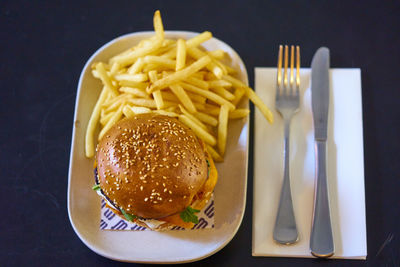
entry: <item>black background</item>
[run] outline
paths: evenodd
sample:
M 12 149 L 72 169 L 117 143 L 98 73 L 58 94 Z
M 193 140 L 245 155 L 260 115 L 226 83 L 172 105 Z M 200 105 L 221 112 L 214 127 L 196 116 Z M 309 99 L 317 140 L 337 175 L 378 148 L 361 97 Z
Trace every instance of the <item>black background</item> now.
M 112 39 L 126 33 L 152 29 L 153 11 L 160 8 L 166 30 L 211 31 L 215 36 L 229 44 L 240 54 L 246 65 L 253 85 L 254 66 L 274 66 L 276 62 L 277 46 L 281 44 L 300 44 L 302 51 L 302 66 L 309 66 L 313 54 L 317 48 L 324 45 L 331 49 L 331 67 L 359 67 L 362 72 L 362 81 L 368 257 L 367 261 L 272 258 L 256 258 L 251 256 L 252 185 L 253 176 L 252 149 L 250 154 L 249 183 L 245 217 L 237 235 L 222 251 L 193 265 L 235 266 L 248 265 L 292 266 L 296 265 L 357 266 L 400 266 L 400 169 L 399 165 L 400 83 L 400 1 L 394 1 L 153 1 L 4 1 L 0 2 L 0 192 L 0 265 L 5 266 L 73 266 L 98 266 L 125 265 L 99 256 L 86 247 L 75 234 L 69 222 L 67 211 L 67 188 L 69 157 L 76 89 L 80 73 L 87 59 L 102 45 Z

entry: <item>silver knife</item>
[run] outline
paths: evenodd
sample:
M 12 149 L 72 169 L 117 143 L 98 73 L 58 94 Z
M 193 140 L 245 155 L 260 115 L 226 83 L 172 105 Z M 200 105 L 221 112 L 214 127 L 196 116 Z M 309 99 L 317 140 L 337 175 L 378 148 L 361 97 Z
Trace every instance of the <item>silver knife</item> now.
M 313 57 L 311 66 L 312 70 L 311 78 L 312 78 L 311 90 L 312 94 L 312 109 L 315 133 L 315 139 L 316 177 L 314 201 L 314 206 L 311 235 L 310 240 L 310 250 L 312 254 L 317 257 L 331 257 L 334 253 L 334 246 L 330 213 L 327 174 L 327 164 L 326 160 L 327 154 L 327 137 L 328 121 L 329 99 L 329 76 L 330 58 L 329 49 L 325 47 L 320 47 Z

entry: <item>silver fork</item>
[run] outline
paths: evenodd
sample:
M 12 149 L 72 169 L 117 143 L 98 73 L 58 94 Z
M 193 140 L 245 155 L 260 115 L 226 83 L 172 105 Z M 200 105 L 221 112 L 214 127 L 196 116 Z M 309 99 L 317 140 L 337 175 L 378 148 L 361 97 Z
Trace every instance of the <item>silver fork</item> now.
M 280 114 L 284 120 L 284 175 L 280 198 L 280 201 L 274 229 L 273 237 L 276 242 L 283 244 L 291 244 L 298 241 L 298 233 L 296 225 L 292 201 L 290 184 L 289 163 L 289 147 L 290 125 L 292 117 L 299 109 L 299 98 L 300 77 L 299 73 L 300 65 L 300 50 L 299 46 L 296 46 L 296 75 L 294 75 L 295 47 L 291 45 L 290 66 L 290 78 L 288 78 L 288 66 L 289 50 L 287 45 L 285 45 L 284 63 L 283 70 L 283 81 L 282 78 L 282 63 L 283 45 L 279 46 L 277 78 L 276 97 L 275 105 L 276 109 Z

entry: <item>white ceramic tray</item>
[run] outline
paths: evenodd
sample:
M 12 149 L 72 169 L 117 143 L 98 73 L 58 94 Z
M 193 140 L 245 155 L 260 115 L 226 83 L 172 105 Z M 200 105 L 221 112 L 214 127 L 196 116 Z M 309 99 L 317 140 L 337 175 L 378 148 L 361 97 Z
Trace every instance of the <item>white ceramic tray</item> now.
M 102 87 L 100 81 L 92 77 L 90 64 L 99 61 L 106 61 L 112 56 L 129 48 L 145 38 L 152 36 L 154 32 L 139 32 L 125 35 L 115 39 L 101 47 L 87 62 L 81 74 L 78 86 L 73 127 L 70 161 L 68 191 L 68 209 L 70 221 L 74 230 L 81 240 L 92 250 L 98 254 L 111 259 L 128 262 L 157 263 L 180 263 L 196 261 L 211 255 L 223 248 L 233 237 L 237 231 L 243 218 L 246 196 L 248 155 L 249 123 L 248 118 L 230 121 L 225 163 L 217 164 L 219 175 L 219 180 L 215 190 L 215 227 L 212 229 L 158 232 L 150 231 L 105 231 L 99 229 L 100 215 L 100 198 L 91 188 L 94 182 L 93 173 L 93 159 L 87 159 L 84 154 L 84 139 L 87 122 Z M 222 49 L 228 53 L 231 60 L 227 64 L 238 70 L 238 78 L 248 83 L 246 68 L 237 53 L 229 46 L 215 37 L 203 44 L 207 50 Z M 199 34 L 194 32 L 172 31 L 166 33 L 166 38 L 182 38 L 187 39 Z M 247 100 L 243 105 L 248 106 Z

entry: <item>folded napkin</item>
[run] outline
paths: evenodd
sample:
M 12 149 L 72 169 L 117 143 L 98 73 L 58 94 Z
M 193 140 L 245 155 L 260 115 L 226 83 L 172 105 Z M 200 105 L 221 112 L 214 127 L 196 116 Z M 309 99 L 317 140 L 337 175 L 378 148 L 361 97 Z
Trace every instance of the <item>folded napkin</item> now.
M 290 149 L 290 166 L 292 193 L 294 209 L 299 235 L 299 242 L 293 245 L 287 246 L 275 243 L 273 239 L 273 230 L 278 206 L 283 175 L 283 122 L 280 116 L 273 110 L 275 117 L 275 124 L 269 125 L 258 110 L 255 115 L 254 180 L 252 256 L 300 257 L 312 257 L 309 248 L 314 194 L 315 166 L 313 125 L 311 107 L 310 69 L 302 69 L 300 73 L 301 77 L 300 99 L 300 110 L 293 118 L 291 126 Z M 361 82 L 360 69 L 331 69 L 331 91 L 329 116 L 327 168 L 329 184 L 330 202 L 335 249 L 335 254 L 332 258 L 365 259 L 367 254 L 366 235 L 364 181 Z M 276 68 L 255 68 L 255 86 L 257 94 L 262 98 L 269 107 L 274 108 L 276 77 Z

